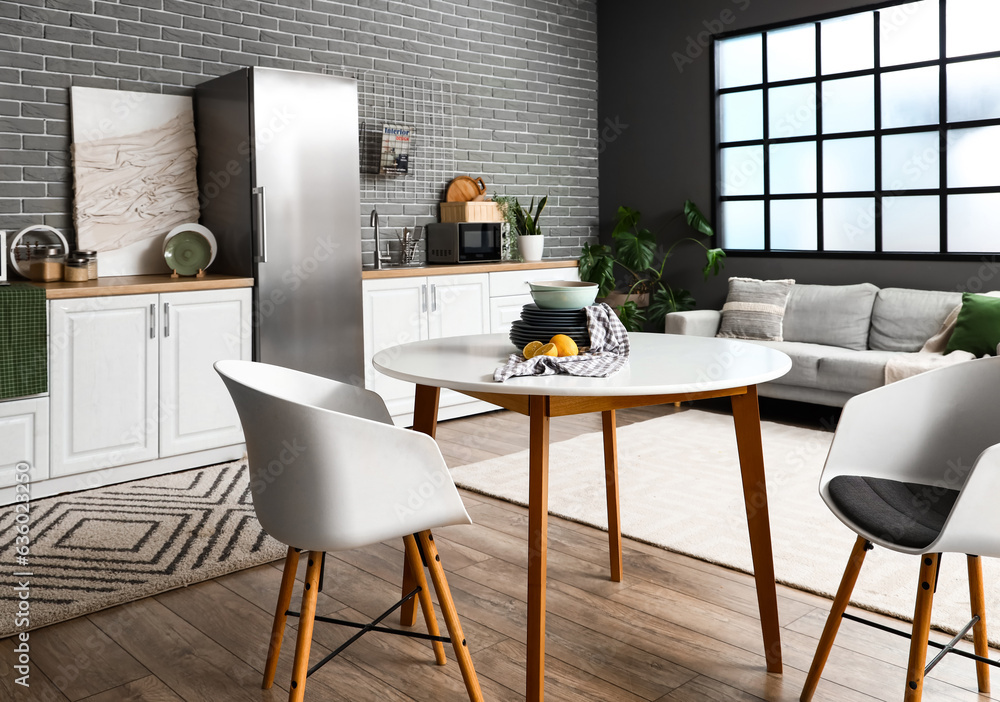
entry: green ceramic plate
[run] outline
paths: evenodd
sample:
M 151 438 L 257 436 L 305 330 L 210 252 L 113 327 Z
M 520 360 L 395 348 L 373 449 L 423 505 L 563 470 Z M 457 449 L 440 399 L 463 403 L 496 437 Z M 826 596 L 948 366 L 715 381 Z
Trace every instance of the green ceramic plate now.
M 211 259 L 211 246 L 209 241 L 200 233 L 193 231 L 182 231 L 168 240 L 164 248 L 164 257 L 167 265 L 179 275 L 188 276 L 195 275 L 200 270 L 206 268 Z

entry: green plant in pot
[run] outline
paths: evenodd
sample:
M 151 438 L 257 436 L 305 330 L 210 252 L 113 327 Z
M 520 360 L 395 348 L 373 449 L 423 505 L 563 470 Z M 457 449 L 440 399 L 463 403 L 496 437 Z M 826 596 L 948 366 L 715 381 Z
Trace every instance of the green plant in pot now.
M 679 239 L 663 252 L 662 258 L 657 258 L 659 251 L 654 233 L 640 227 L 640 212 L 623 206 L 618 208 L 611 246 L 600 244 L 584 246 L 578 263 L 581 280 L 599 284 L 599 297 L 606 297 L 615 289 L 625 293 L 624 301 L 615 306 L 618 316 L 629 331 L 639 331 L 647 321 L 662 330 L 664 318 L 668 312 L 691 310 L 696 302 L 688 290 L 672 288 L 664 279 L 666 261 L 681 243 L 693 243 L 705 249 L 706 261 L 703 271 L 706 280 L 710 274 L 717 274 L 724 265 L 725 253 L 722 249 L 709 247 L 701 239 L 690 236 Z M 707 219 L 692 201 L 686 200 L 683 211 L 687 224 L 698 233 L 707 237 L 714 237 L 714 231 Z M 648 295 L 648 307 L 643 311 L 639 295 Z
M 522 259 L 526 261 L 541 261 L 544 244 L 544 239 L 539 222 L 540 216 L 547 202 L 547 196 L 540 198 L 536 210 L 534 197 L 526 211 L 515 197 L 505 195 L 492 198 L 497 204 L 503 217 L 510 227 L 511 233 L 517 237 L 518 250 Z

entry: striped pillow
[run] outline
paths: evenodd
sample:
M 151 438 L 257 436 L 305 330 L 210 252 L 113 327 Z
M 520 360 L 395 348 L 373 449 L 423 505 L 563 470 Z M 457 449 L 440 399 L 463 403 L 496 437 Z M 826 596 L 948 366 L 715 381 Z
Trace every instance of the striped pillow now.
M 727 300 L 722 309 L 722 320 L 717 337 L 744 339 L 782 341 L 782 322 L 789 293 L 795 281 L 791 279 L 765 281 L 748 278 L 730 277 Z

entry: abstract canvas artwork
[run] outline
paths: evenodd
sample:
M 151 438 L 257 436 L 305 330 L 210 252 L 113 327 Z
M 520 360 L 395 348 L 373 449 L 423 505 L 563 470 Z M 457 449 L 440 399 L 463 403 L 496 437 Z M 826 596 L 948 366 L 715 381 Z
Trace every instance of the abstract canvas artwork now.
M 131 275 L 169 272 L 162 255 L 162 239 L 175 225 L 198 221 L 199 211 L 196 169 L 197 157 L 191 97 L 125 91 L 72 87 L 71 92 L 72 124 L 72 160 L 74 176 L 74 219 L 78 248 L 98 251 L 100 276 Z

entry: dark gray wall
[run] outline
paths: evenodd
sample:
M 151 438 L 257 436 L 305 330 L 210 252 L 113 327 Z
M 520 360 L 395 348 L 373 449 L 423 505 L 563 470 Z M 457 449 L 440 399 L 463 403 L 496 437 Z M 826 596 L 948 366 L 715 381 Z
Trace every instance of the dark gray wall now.
M 710 33 L 743 29 L 872 4 L 855 0 L 816 0 L 806 3 L 789 0 L 708 0 L 697 2 L 664 2 L 660 0 L 620 0 L 598 15 L 599 52 L 600 218 L 602 237 L 607 239 L 618 205 L 628 205 L 642 211 L 644 223 L 667 241 L 690 232 L 678 216 L 685 199 L 693 199 L 707 214 L 711 207 L 711 118 Z M 881 287 L 896 286 L 930 289 L 988 290 L 1000 286 L 1000 270 L 979 262 L 942 262 L 903 260 L 852 260 L 834 258 L 730 257 L 721 276 L 704 282 L 700 273 L 702 257 L 694 248 L 687 248 L 668 263 L 669 281 L 691 289 L 701 307 L 718 307 L 725 299 L 727 277 L 792 278 L 804 283 L 841 284 L 869 281 Z
M 404 76 L 447 83 L 453 95 L 455 174 L 483 175 L 491 190 L 525 198 L 549 194 L 549 207 L 542 223 L 548 238 L 546 256 L 571 256 L 597 232 L 597 77 L 596 0 L 157 0 L 3 0 L 0 4 L 0 229 L 17 230 L 30 224 L 47 223 L 72 235 L 68 87 L 76 86 L 186 94 L 204 79 L 253 65 L 342 74 Z M 394 228 L 437 220 L 437 197 L 391 198 L 376 194 L 362 198 L 365 262 L 373 260 L 367 211 L 377 203 L 385 225 Z

